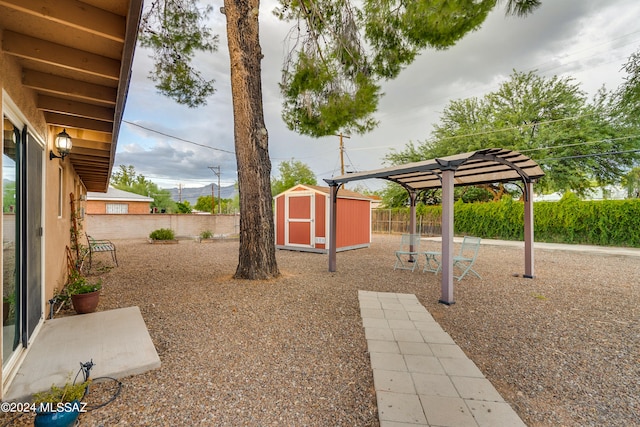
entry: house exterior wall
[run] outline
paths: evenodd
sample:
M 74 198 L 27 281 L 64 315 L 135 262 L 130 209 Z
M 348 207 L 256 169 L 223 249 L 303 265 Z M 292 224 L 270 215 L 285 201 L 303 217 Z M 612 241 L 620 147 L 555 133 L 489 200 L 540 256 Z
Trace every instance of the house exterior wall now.
M 18 116 L 27 126 L 28 131 L 43 144 L 42 175 L 42 223 L 43 231 L 41 264 L 42 268 L 42 304 L 41 323 L 48 309 L 47 302 L 52 296 L 55 288 L 59 288 L 64 283 L 66 272 L 65 246 L 69 244 L 70 214 L 68 195 L 63 198 L 64 203 L 60 204 L 60 181 L 63 185 L 62 192 L 72 192 L 78 184 L 77 175 L 69 162 L 64 163 L 56 159 L 50 162 L 47 155 L 52 146 L 52 138 L 46 124 L 43 113 L 36 108 L 36 96 L 33 91 L 22 86 L 22 73 L 15 59 L 0 52 L 0 84 L 2 100 L 0 104 L 0 118 L 9 113 Z M 2 218 L 3 238 L 15 239 L 15 213 Z M 19 366 L 0 371 L 0 395 L 2 395 L 8 380 Z M 62 215 L 58 215 L 58 206 L 62 207 Z M 0 341 L 2 341 L 2 328 L 0 328 Z M 4 274 L 4 269 L 0 269 L 0 275 Z
M 150 202 L 122 201 L 118 201 L 88 200 L 86 203 L 86 214 L 107 214 L 107 204 L 113 203 L 118 204 L 126 204 L 128 207 L 128 214 L 150 214 Z

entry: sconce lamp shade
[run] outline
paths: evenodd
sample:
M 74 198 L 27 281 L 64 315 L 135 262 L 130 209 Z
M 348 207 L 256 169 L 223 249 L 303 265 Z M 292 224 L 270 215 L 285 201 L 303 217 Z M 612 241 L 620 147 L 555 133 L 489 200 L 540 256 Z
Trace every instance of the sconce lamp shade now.
M 67 155 L 70 153 L 72 146 L 72 141 L 70 136 L 66 133 L 66 129 L 62 129 L 64 130 L 58 134 L 56 138 L 56 147 L 58 151 L 61 155 Z
M 52 150 L 50 153 L 50 161 L 54 158 L 58 158 L 62 159 L 70 153 L 72 146 L 72 140 L 70 136 L 64 128 L 63 131 L 57 134 L 55 141 L 55 145 L 58 152 L 60 156 L 55 155 Z

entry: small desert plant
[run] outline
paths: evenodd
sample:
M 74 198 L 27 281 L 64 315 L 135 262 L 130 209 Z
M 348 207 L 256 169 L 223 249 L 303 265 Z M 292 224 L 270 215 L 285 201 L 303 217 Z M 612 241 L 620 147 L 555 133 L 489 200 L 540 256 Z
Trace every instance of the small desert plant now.
M 49 403 L 53 404 L 71 402 L 75 400 L 81 400 L 84 396 L 87 388 L 91 380 L 75 384 L 68 381 L 61 387 L 56 386 L 54 383 L 48 391 L 46 391 L 34 394 L 33 398 L 34 402 L 38 406 L 42 404 Z
M 175 234 L 173 230 L 169 229 L 162 228 L 152 231 L 149 236 L 149 237 L 154 240 L 174 240 L 175 238 Z
M 203 239 L 210 239 L 213 237 L 213 233 L 209 230 L 205 230 L 200 233 L 200 237 Z

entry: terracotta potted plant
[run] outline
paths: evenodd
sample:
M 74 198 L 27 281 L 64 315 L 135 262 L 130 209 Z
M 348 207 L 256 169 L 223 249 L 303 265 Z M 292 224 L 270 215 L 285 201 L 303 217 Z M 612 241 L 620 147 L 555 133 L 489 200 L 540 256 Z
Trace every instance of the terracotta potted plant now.
M 34 394 L 33 400 L 36 410 L 36 415 L 34 422 L 34 427 L 46 427 L 50 426 L 63 427 L 72 426 L 76 421 L 83 406 L 80 401 L 85 396 L 90 380 L 82 383 L 74 384 L 68 380 L 62 388 L 53 384 L 48 391 Z
M 99 278 L 97 282 L 92 283 L 83 275 L 77 271 L 73 271 L 69 276 L 69 280 L 65 288 L 65 292 L 71 299 L 75 311 L 79 314 L 91 313 L 95 311 L 99 302 L 100 291 L 102 287 L 102 284 Z

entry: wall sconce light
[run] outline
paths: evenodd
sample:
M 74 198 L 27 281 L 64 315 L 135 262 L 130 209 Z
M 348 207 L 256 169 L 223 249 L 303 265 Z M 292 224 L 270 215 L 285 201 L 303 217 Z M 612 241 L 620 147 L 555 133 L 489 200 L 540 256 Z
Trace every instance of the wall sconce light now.
M 62 129 L 64 130 L 57 135 L 55 141 L 55 145 L 60 155 L 60 156 L 53 154 L 55 153 L 50 149 L 50 160 L 57 158 L 64 160 L 64 157 L 70 153 L 72 146 L 72 141 L 70 135 L 66 133 L 66 129 Z

